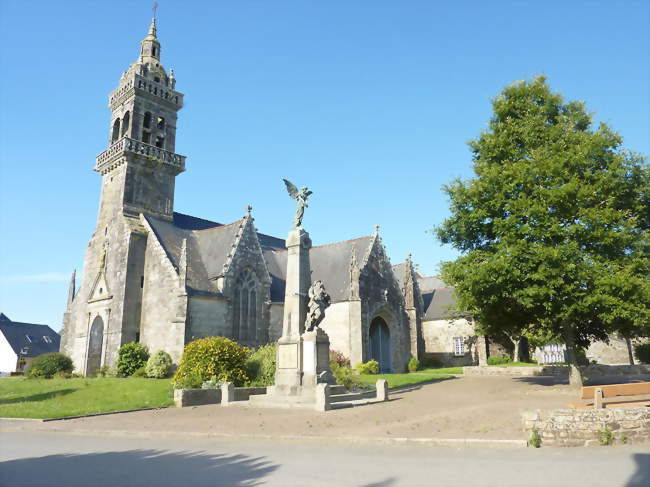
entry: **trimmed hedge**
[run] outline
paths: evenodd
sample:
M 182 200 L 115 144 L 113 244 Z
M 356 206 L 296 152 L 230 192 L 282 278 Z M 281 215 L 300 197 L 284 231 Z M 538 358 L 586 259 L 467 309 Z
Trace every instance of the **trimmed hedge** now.
M 146 376 L 152 378 L 164 378 L 168 376 L 172 367 L 172 360 L 169 354 L 163 350 L 159 350 L 150 357 L 147 362 L 145 368 Z
M 117 370 L 119 375 L 125 377 L 131 376 L 139 369 L 145 366 L 149 357 L 149 353 L 147 347 L 137 342 L 131 342 L 121 346 L 118 351 L 118 359 L 116 365 Z
M 52 378 L 54 375 L 62 373 L 66 374 L 70 374 L 74 367 L 71 358 L 63 354 L 56 352 L 42 354 L 33 359 L 27 371 L 27 376 L 31 378 Z
M 245 367 L 248 350 L 230 339 L 222 337 L 208 337 L 188 343 L 185 347 L 179 366 L 173 379 L 174 387 L 178 388 L 201 387 L 202 383 L 215 377 L 218 382 L 232 382 L 237 386 L 241 386 L 249 379 Z

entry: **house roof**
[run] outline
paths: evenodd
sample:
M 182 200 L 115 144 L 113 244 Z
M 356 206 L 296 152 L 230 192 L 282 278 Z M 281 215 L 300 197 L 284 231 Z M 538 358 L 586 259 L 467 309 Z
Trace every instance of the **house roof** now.
M 312 247 L 310 253 L 310 263 L 312 275 L 312 281 L 322 280 L 326 291 L 330 296 L 333 302 L 342 301 L 348 299 L 350 286 L 350 264 L 352 253 L 356 252 L 356 258 L 360 265 L 373 241 L 373 236 L 363 236 L 355 239 Z M 271 302 L 279 302 L 284 300 L 286 277 L 286 265 L 287 251 L 264 251 L 265 260 L 272 278 L 271 291 Z
M 0 314 L 0 331 L 7 340 L 13 351 L 19 356 L 34 357 L 46 353 L 59 351 L 60 343 L 60 335 L 47 325 L 16 322 L 11 321 L 4 314 Z M 50 340 L 49 344 L 45 337 Z
M 426 321 L 446 319 L 451 318 L 452 314 L 450 311 L 455 303 L 454 291 L 454 287 L 444 287 L 442 288 L 434 289 L 432 292 L 428 293 L 428 299 L 429 303 L 425 306 L 426 311 L 423 319 Z

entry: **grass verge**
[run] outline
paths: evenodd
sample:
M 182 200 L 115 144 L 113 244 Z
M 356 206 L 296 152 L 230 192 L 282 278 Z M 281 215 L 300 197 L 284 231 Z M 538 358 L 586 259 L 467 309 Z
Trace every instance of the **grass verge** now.
M 171 384 L 169 379 L 122 378 L 91 378 L 47 379 L 1 378 L 0 383 L 0 417 L 25 418 L 35 418 L 46 419 L 151 407 L 161 407 L 173 404 Z
M 445 368 L 435 368 L 425 369 L 410 373 L 382 374 L 361 374 L 355 377 L 365 386 L 374 386 L 378 379 L 385 379 L 390 388 L 418 384 L 432 381 L 438 379 L 443 379 L 462 374 L 462 367 L 449 367 Z
M 525 362 L 510 362 L 506 363 L 493 365 L 488 365 L 491 367 L 536 367 L 541 365 L 537 363 Z

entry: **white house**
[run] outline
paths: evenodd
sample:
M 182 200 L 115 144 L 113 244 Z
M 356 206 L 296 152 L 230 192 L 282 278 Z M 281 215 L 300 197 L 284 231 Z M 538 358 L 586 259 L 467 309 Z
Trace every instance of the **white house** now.
M 4 375 L 13 372 L 26 370 L 33 357 L 46 353 L 59 351 L 60 335 L 48 326 L 44 325 L 16 322 L 11 321 L 6 315 L 0 312 L 0 373 Z

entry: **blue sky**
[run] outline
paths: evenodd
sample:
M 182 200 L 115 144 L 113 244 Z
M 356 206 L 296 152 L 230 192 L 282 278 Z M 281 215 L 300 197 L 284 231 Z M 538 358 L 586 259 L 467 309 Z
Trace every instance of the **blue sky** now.
M 605 121 L 623 135 L 626 147 L 650 155 L 650 1 L 391 1 L 373 0 L 283 1 L 162 1 L 157 14 L 163 66 L 175 69 L 177 88 L 186 95 L 177 128 L 177 152 L 188 156 L 187 171 L 177 178 L 175 210 L 225 223 L 239 219 L 250 202 L 259 231 L 285 237 L 294 211 L 280 178 L 285 177 L 314 191 L 304 222 L 316 245 L 371 233 L 377 223 L 393 264 L 412 252 L 423 273 L 434 273 L 439 262 L 455 258 L 454 249 L 439 245 L 428 231 L 446 217 L 448 204 L 440 188 L 455 177 L 471 177 L 471 158 L 466 143 L 484 128 L 491 115 L 490 101 L 506 84 L 545 73 L 552 88 L 570 99 L 585 100 L 596 121 Z M 109 127 L 107 94 L 116 87 L 121 73 L 135 60 L 151 16 L 149 1 L 46 1 L 0 0 L 0 310 L 16 321 L 47 323 L 59 330 L 72 268 L 81 271 L 84 251 L 95 224 L 101 177 L 92 171 L 95 156 L 107 148 Z

